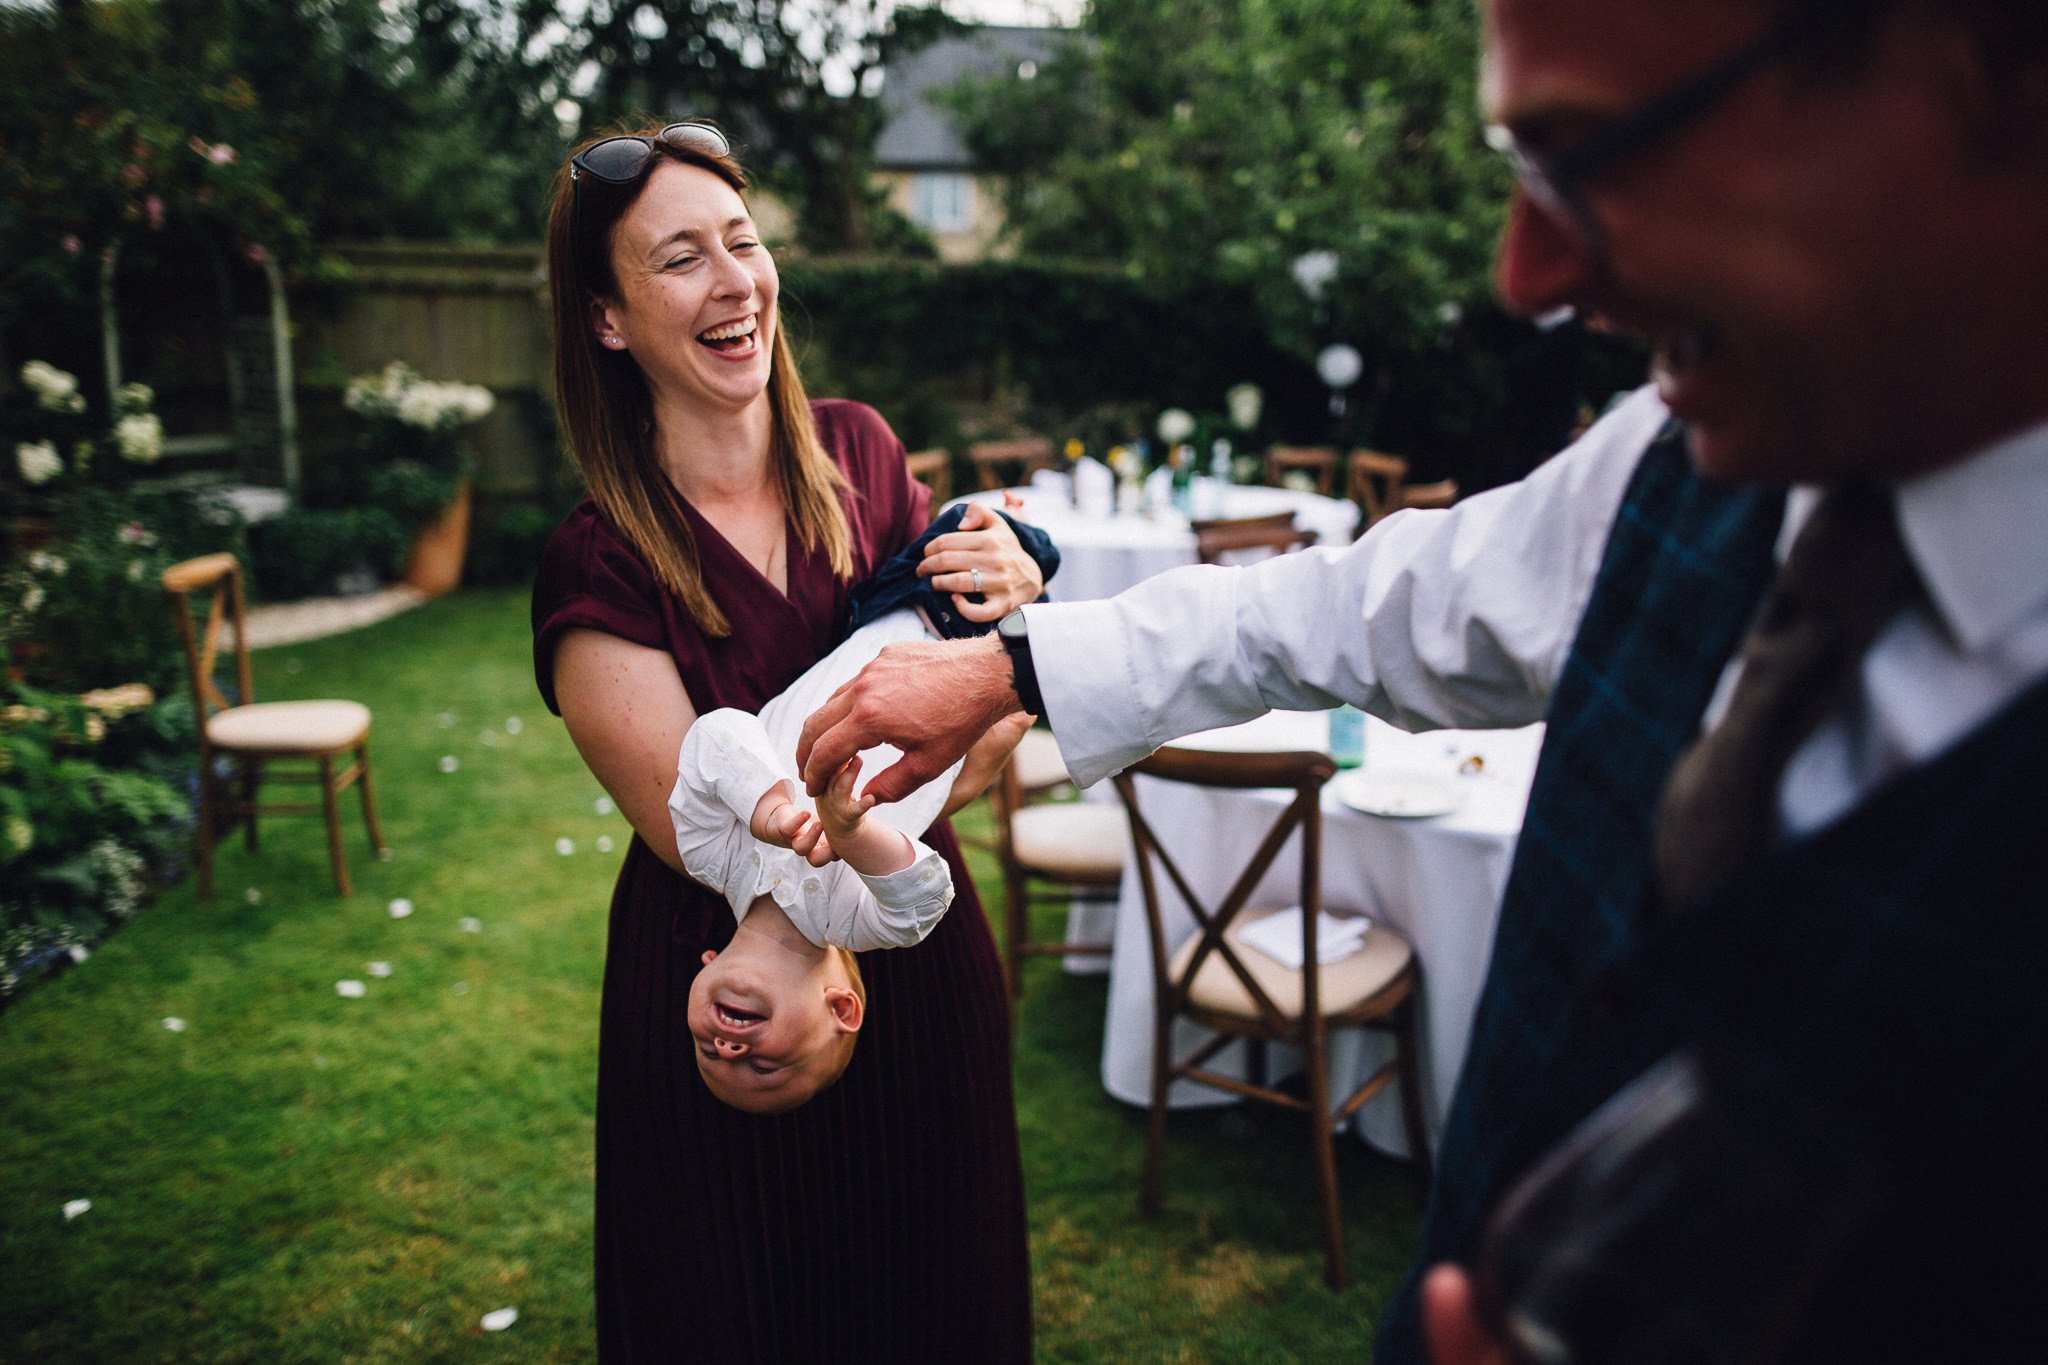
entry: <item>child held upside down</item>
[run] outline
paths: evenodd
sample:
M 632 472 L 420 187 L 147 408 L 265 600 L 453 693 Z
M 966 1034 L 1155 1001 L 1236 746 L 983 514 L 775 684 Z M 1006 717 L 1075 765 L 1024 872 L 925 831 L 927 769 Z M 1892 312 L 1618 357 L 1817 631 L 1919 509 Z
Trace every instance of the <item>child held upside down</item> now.
M 981 791 L 998 772 L 1031 718 L 1017 715 L 991 731 L 964 759 L 902 800 L 880 807 L 856 789 L 862 771 L 882 771 L 898 756 L 886 745 L 851 759 L 813 806 L 796 776 L 795 744 L 804 719 L 889 643 L 938 635 L 979 634 L 992 624 L 969 621 L 913 574 L 927 541 L 956 527 L 961 509 L 952 509 L 851 593 L 855 633 L 754 715 L 728 708 L 706 712 L 687 731 L 669 804 L 683 866 L 694 879 L 725 894 L 739 924 L 723 952 L 706 951 L 689 995 L 688 1020 L 706 1086 L 724 1102 L 753 1113 L 775 1113 L 797 1106 L 834 1082 L 849 1064 L 867 1000 L 855 952 L 913 946 L 928 934 L 953 900 L 952 875 L 943 859 L 918 837 L 938 818 Z M 1020 542 L 1050 580 L 1059 557 L 1042 531 L 1013 521 Z

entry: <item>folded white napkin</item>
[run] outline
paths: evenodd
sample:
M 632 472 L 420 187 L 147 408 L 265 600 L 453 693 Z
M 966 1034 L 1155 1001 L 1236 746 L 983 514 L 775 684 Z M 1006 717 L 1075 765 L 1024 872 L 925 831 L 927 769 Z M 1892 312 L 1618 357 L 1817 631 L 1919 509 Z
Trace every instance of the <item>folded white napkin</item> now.
M 1070 476 L 1064 472 L 1048 469 L 1037 469 L 1030 475 L 1029 485 L 1032 489 L 1044 491 L 1050 495 L 1064 500 L 1070 497 Z
M 1076 461 L 1071 473 L 1071 486 L 1074 505 L 1084 511 L 1105 512 L 1113 505 L 1115 477 L 1106 465 L 1092 457 L 1085 456 Z
M 1235 936 L 1239 942 L 1260 952 L 1286 968 L 1298 970 L 1303 966 L 1302 907 L 1294 906 L 1238 928 Z M 1319 913 L 1317 924 L 1317 954 L 1319 964 L 1328 964 L 1355 954 L 1363 947 L 1372 922 L 1360 917 L 1336 917 L 1325 911 Z

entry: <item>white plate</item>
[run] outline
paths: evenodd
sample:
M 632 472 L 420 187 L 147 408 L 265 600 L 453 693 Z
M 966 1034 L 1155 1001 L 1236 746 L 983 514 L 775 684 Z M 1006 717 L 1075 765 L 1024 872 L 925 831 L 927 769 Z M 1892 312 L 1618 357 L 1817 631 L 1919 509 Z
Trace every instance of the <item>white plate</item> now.
M 1415 772 L 1367 767 L 1338 774 L 1331 785 L 1342 804 L 1365 813 L 1384 817 L 1417 818 L 1440 816 L 1454 811 L 1461 804 L 1462 794 L 1453 781 Z

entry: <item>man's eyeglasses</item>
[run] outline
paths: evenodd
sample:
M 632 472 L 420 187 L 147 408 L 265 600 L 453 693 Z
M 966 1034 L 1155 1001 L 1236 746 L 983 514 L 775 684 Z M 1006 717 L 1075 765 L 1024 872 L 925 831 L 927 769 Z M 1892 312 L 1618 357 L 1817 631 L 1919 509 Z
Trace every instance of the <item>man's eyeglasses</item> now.
M 1550 217 L 1575 230 L 1584 246 L 1599 246 L 1605 237 L 1587 194 L 1587 184 L 1632 156 L 1641 154 L 1713 110 L 1758 72 L 1817 35 L 1826 22 L 1827 7 L 1796 6 L 1786 17 L 1755 41 L 1690 79 L 1658 95 L 1576 143 L 1554 150 L 1525 146 L 1511 129 L 1499 123 L 1486 127 L 1487 145 L 1504 154 L 1525 194 Z
M 608 138 L 593 144 L 571 158 L 571 178 L 578 181 L 584 173 L 610 184 L 630 183 L 644 173 L 656 154 L 657 144 L 698 151 L 720 157 L 730 157 L 731 151 L 728 139 L 716 126 L 706 121 L 692 120 L 667 125 L 652 136 L 624 135 Z
M 580 185 L 585 174 L 607 184 L 629 184 L 645 174 L 657 154 L 657 144 L 724 157 L 731 156 L 731 145 L 721 130 L 707 121 L 693 120 L 668 124 L 652 136 L 624 135 L 603 139 L 571 157 L 572 210 L 571 241 L 581 243 L 580 210 Z

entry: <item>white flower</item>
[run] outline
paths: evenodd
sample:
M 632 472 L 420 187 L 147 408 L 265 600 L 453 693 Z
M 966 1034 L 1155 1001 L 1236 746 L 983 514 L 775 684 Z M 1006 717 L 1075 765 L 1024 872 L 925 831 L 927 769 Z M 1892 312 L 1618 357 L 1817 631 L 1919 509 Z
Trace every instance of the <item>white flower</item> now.
M 181 1018 L 173 1016 L 162 1019 L 162 1027 L 171 1032 L 183 1032 L 186 1027 L 186 1021 Z
M 25 852 L 33 845 L 35 833 L 33 824 L 22 816 L 11 816 L 0 827 L 0 839 L 16 854 Z
M 1156 431 L 1161 440 L 1169 445 L 1179 444 L 1192 436 L 1196 427 L 1195 419 L 1185 410 L 1177 407 L 1163 410 L 1157 419 Z
M 1249 431 L 1257 426 L 1262 413 L 1263 395 L 1258 385 L 1247 381 L 1232 386 L 1225 394 L 1225 402 L 1232 422 L 1238 429 Z
M 1311 302 L 1319 301 L 1329 283 L 1337 277 L 1340 260 L 1334 251 L 1318 250 L 1305 253 L 1292 262 L 1291 271 L 1297 285 Z
M 46 599 L 46 594 L 42 585 L 33 583 L 24 591 L 21 601 L 21 608 L 24 614 L 32 615 L 40 609 Z
M 575 851 L 575 845 L 573 840 L 565 836 L 558 837 L 555 843 L 555 850 L 559 856 L 571 856 Z
M 337 994 L 342 997 L 351 999 L 362 998 L 366 995 L 366 986 L 362 981 L 353 979 L 345 979 L 336 982 L 335 987 Z
M 62 472 L 63 462 L 52 442 L 42 441 L 31 443 L 19 443 L 16 449 L 17 466 L 24 481 L 31 485 L 42 485 Z
M 392 966 L 390 962 L 381 960 L 368 963 L 367 968 L 369 975 L 379 978 L 388 978 L 392 973 Z
M 393 899 L 389 904 L 388 909 L 391 918 L 400 919 L 410 916 L 413 912 L 413 904 L 409 899 L 403 898 Z
M 36 393 L 38 406 L 49 411 L 80 411 L 84 405 L 75 376 L 40 360 L 30 360 L 23 365 L 20 372 L 21 382 Z
M 154 463 L 162 454 L 163 432 L 161 420 L 152 413 L 142 412 L 129 414 L 120 418 L 115 427 L 115 437 L 123 458 L 136 463 Z
M 459 760 L 453 755 L 444 755 L 439 761 L 438 766 L 440 771 L 445 774 L 451 774 L 457 771 L 459 767 Z
M 608 796 L 600 796 L 593 802 L 593 809 L 598 816 L 606 816 L 612 814 L 615 809 L 614 801 Z
M 506 1307 L 484 1314 L 481 1320 L 483 1330 L 495 1332 L 507 1329 L 517 1320 L 518 1312 L 516 1308 Z
M 610 835 L 599 835 L 595 841 L 595 848 L 601 853 L 608 853 L 612 851 L 614 843 Z
M 28 563 L 32 571 L 54 577 L 62 577 L 67 570 L 69 564 L 61 557 L 47 551 L 36 551 L 29 556 Z
M 153 404 L 155 395 L 153 389 L 147 385 L 136 382 L 123 384 L 116 394 L 116 408 L 123 413 L 140 413 L 148 411 Z
M 249 905 L 260 905 L 263 899 L 263 893 L 259 888 L 249 887 L 245 892 L 245 899 Z

